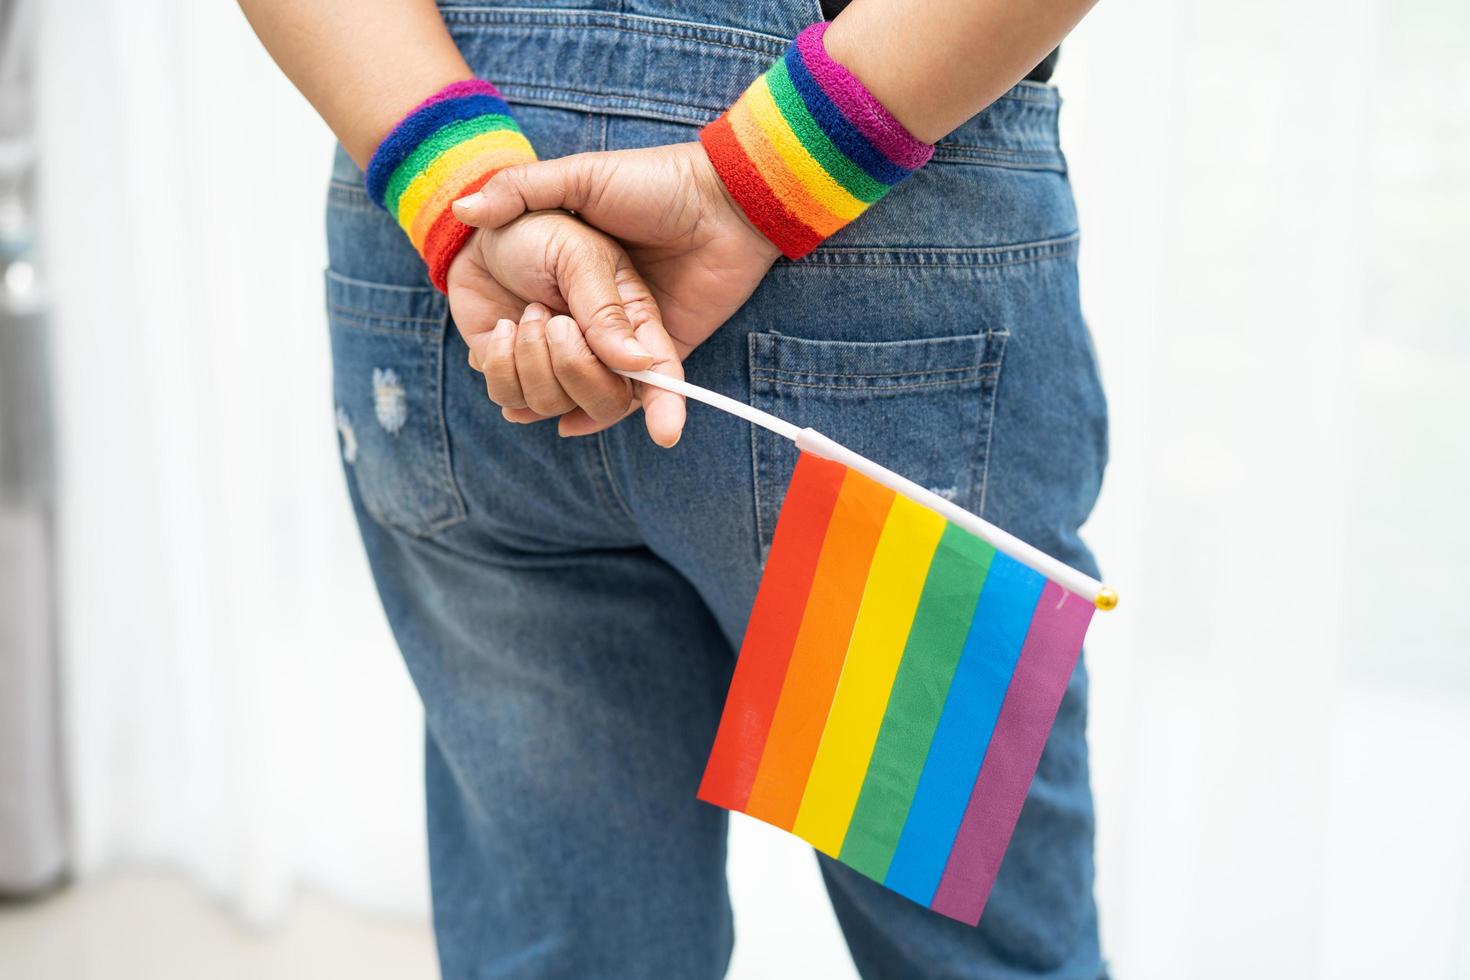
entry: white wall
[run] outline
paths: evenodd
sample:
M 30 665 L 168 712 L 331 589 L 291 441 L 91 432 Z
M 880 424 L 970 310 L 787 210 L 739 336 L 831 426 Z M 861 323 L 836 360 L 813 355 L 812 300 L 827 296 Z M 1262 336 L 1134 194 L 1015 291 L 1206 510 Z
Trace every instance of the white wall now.
M 1459 512 L 1470 495 L 1470 297 L 1461 231 L 1470 212 L 1469 60 L 1470 8 L 1454 3 L 1101 4 L 1064 52 L 1064 133 L 1082 213 L 1084 303 L 1097 335 L 1115 423 L 1114 460 L 1091 537 L 1129 604 L 1093 631 L 1094 717 L 1104 932 L 1122 977 L 1468 977 L 1470 960 L 1470 618 L 1457 574 L 1470 534 Z
M 1093 629 L 1094 743 L 1105 941 L 1121 978 L 1470 976 L 1470 617 L 1455 563 L 1470 547 L 1462 503 L 1470 497 L 1470 296 L 1461 230 L 1470 216 L 1470 10 L 1457 0 L 1194 4 L 1102 4 L 1063 50 L 1064 134 L 1082 214 L 1084 292 L 1113 408 L 1115 454 L 1091 538 L 1125 604 Z M 184 867 L 253 920 L 272 921 L 298 884 L 313 884 L 358 905 L 421 916 L 425 905 L 416 705 L 372 594 L 337 469 L 319 281 L 321 201 L 331 139 L 262 53 L 234 7 L 169 0 L 79 0 L 44 6 L 43 70 L 46 246 L 56 303 L 67 490 L 64 552 L 76 807 L 85 869 L 139 861 Z M 807 851 L 776 832 L 738 820 L 732 871 L 741 937 L 736 977 L 852 976 Z

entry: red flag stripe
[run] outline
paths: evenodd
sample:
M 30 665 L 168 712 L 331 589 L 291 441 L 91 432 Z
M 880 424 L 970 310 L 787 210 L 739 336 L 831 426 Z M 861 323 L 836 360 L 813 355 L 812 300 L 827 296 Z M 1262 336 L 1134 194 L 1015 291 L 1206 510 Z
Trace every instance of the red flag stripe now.
M 749 620 L 717 735 L 698 794 L 700 799 L 730 809 L 744 809 L 757 773 L 766 738 L 786 676 L 787 666 L 805 608 L 831 515 L 847 471 L 844 465 L 803 453 L 797 463 L 776 527 L 766 567 Z

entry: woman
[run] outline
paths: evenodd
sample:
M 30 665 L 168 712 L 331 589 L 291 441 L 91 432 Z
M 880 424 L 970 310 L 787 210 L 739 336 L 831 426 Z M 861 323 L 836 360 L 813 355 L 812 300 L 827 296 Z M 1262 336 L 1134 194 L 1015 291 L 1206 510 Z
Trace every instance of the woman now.
M 734 942 L 724 874 L 726 813 L 694 797 L 796 450 L 719 412 L 686 417 L 681 399 L 634 388 L 608 369 L 654 367 L 818 428 L 1086 571 L 1096 569 L 1077 533 L 1097 494 L 1105 458 L 1105 408 L 1077 295 L 1075 215 L 1056 134 L 1057 93 L 1047 84 L 1051 52 L 1092 0 L 856 0 L 848 6 L 779 0 L 444 6 L 425 0 L 241 0 L 258 34 L 341 140 L 328 202 L 328 288 L 338 420 L 352 498 L 387 615 L 425 704 L 430 852 L 436 934 L 445 977 L 720 977 Z M 979 928 L 954 923 L 823 857 L 822 873 L 857 966 L 864 977 L 1097 977 L 1103 974 L 1092 891 L 1092 811 L 1084 734 L 1087 678 L 1077 669 Z M 641 402 L 645 425 L 612 424 Z

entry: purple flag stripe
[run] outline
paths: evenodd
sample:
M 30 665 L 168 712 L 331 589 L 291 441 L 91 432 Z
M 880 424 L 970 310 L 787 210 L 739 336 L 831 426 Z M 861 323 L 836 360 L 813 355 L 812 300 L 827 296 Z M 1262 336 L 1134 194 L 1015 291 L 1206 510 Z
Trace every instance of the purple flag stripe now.
M 937 911 L 975 926 L 978 922 L 1011 837 L 1065 690 L 1074 670 L 1095 605 L 1048 580 L 1041 594 L 963 819 L 931 907 Z

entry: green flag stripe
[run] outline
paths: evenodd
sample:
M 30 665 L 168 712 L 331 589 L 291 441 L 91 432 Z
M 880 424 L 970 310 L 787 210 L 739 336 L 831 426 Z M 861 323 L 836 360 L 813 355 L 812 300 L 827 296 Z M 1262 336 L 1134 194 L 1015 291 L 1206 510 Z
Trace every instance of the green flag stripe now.
M 952 524 L 946 527 L 930 567 L 859 797 L 840 854 L 840 860 L 879 882 L 883 881 L 896 849 L 946 699 L 995 549 L 970 533 Z

